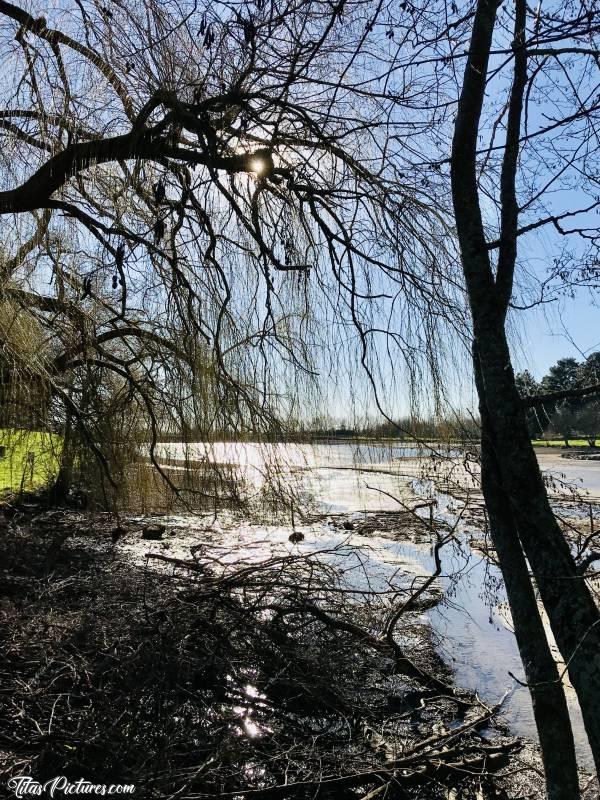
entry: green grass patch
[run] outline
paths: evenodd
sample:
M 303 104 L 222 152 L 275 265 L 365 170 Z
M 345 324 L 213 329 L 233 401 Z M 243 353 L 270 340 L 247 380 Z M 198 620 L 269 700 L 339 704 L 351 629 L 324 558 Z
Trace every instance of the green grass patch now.
M 531 440 L 534 446 L 545 447 L 545 446 L 552 447 L 564 447 L 564 439 L 552 439 L 548 440 L 544 439 Z M 588 447 L 590 443 L 585 439 L 578 438 L 576 439 L 569 439 L 569 446 L 584 447 Z
M 30 492 L 48 484 L 57 475 L 62 447 L 62 437 L 48 432 L 11 429 L 0 429 L 0 493 Z

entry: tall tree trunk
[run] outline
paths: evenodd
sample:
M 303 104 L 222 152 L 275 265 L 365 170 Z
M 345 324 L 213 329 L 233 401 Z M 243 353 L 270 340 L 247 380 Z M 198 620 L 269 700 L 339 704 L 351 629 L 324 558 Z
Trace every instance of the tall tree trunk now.
M 503 328 L 491 331 L 479 324 L 475 326 L 480 367 L 489 428 L 495 443 L 495 453 L 502 487 L 507 496 L 525 554 L 531 566 L 555 638 L 568 669 L 571 682 L 578 696 L 596 767 L 600 772 L 600 620 L 600 615 L 584 579 L 578 572 L 567 542 L 552 512 L 533 447 L 527 431 L 526 418 L 516 386 L 507 343 Z
M 474 367 L 478 391 L 481 397 L 480 410 L 482 423 L 481 452 L 482 488 L 489 516 L 491 533 L 503 578 L 511 611 L 516 639 L 531 697 L 544 767 L 548 800 L 575 800 L 580 796 L 575 748 L 567 703 L 555 660 L 550 650 L 509 501 L 504 491 L 496 453 L 497 448 L 489 422 L 478 358 L 474 352 Z
M 524 90 L 527 80 L 527 58 L 525 46 L 526 0 L 515 0 L 514 78 L 510 96 L 500 187 L 501 231 L 495 275 L 492 266 L 479 203 L 477 153 L 480 120 L 485 94 L 489 60 L 498 5 L 494 0 L 478 0 L 455 126 L 451 160 L 452 194 L 463 269 L 471 310 L 475 344 L 479 358 L 479 397 L 486 411 L 486 429 L 494 443 L 498 478 L 516 526 L 519 538 L 534 575 L 554 636 L 569 670 L 570 679 L 579 699 L 586 730 L 596 765 L 600 768 L 600 614 L 583 577 L 578 573 L 568 545 L 553 515 L 527 427 L 526 414 L 516 386 L 505 330 L 506 316 L 510 300 L 517 253 L 518 205 L 516 195 L 516 175 L 520 144 L 520 125 Z

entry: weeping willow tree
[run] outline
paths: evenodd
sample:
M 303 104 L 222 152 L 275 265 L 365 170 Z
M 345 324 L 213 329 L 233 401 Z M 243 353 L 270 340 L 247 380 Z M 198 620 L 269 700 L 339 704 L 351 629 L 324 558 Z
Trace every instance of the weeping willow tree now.
M 427 395 L 439 409 L 441 364 L 452 355 L 452 337 L 464 335 L 457 264 L 448 249 L 450 226 L 433 179 L 415 162 L 414 151 L 436 136 L 436 123 L 416 111 L 434 100 L 438 89 L 423 80 L 412 86 L 379 81 L 380 70 L 394 61 L 387 40 L 377 43 L 370 61 L 361 56 L 371 29 L 371 5 L 361 0 L 277 5 L 261 1 L 245 6 L 147 1 L 139 4 L 68 3 L 48 19 L 9 2 L 0 3 L 4 23 L 1 53 L 13 65 L 2 96 L 1 125 L 3 190 L 0 194 L 0 224 L 9 255 L 2 266 L 4 295 L 34 318 L 55 351 L 44 370 L 66 435 L 74 430 L 114 483 L 104 443 L 124 437 L 124 427 L 110 435 L 107 428 L 135 408 L 135 431 L 149 443 L 148 457 L 158 470 L 157 447 L 160 439 L 280 438 L 327 393 L 322 375 L 345 372 L 340 391 L 348 396 L 358 362 L 373 387 L 382 376 L 380 356 L 387 358 L 387 394 L 395 381 L 416 408 Z
M 0 299 L 0 492 L 16 493 L 36 489 L 52 478 L 60 457 L 61 445 L 60 438 L 53 435 L 49 425 L 51 398 L 50 387 L 45 375 L 45 365 L 50 355 L 43 331 L 35 318 L 13 304 L 10 300 Z
M 43 330 L 35 318 L 17 307 L 9 300 L 0 300 L 0 427 L 5 428 L 39 429 L 47 426 L 49 399 L 49 388 L 44 376 L 45 366 L 49 354 L 45 345 Z

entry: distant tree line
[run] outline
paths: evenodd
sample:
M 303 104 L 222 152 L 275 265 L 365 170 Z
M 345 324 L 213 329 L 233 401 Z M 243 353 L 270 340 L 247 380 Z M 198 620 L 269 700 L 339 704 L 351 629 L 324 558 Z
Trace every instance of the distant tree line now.
M 305 429 L 311 436 L 324 436 L 336 438 L 357 437 L 365 437 L 377 439 L 408 439 L 446 441 L 478 440 L 480 436 L 479 418 L 468 416 L 458 415 L 453 417 L 438 417 L 432 416 L 420 418 L 406 416 L 390 420 L 368 419 L 362 422 L 326 417 L 316 417 L 309 422 Z
M 600 383 L 600 352 L 594 352 L 586 359 L 580 362 L 573 358 L 559 359 L 538 383 L 527 369 L 515 376 L 520 395 L 524 397 L 560 393 L 573 393 L 569 396 L 555 400 L 549 399 L 542 404 L 530 408 L 527 417 L 531 437 L 535 439 L 554 434 L 562 438 L 567 447 L 573 438 L 584 438 L 592 448 L 600 436 L 600 396 L 596 394 L 582 396 L 577 394 L 578 390 Z

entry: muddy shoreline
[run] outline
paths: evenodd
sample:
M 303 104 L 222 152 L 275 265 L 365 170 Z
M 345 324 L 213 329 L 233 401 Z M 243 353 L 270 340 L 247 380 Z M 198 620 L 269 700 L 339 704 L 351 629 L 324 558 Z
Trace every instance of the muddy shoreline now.
M 319 577 L 316 560 L 288 541 L 290 527 L 251 524 L 246 520 L 185 517 L 122 518 L 29 508 L 6 520 L 3 536 L 2 606 L 4 661 L 0 744 L 3 779 L 26 767 L 33 774 L 65 773 L 115 777 L 116 764 L 158 798 L 182 789 L 200 758 L 189 750 L 190 735 L 211 765 L 180 797 L 239 795 L 305 796 L 331 778 L 333 797 L 345 785 L 360 785 L 356 767 L 373 776 L 362 784 L 380 786 L 381 774 L 398 781 L 400 764 L 406 764 L 406 788 L 419 792 L 427 785 L 433 799 L 455 789 L 459 798 L 515 798 L 543 790 L 535 746 L 511 736 L 494 714 L 468 691 L 452 685 L 452 672 L 436 651 L 425 612 L 438 604 L 443 590 L 434 582 L 399 623 L 394 636 L 408 662 L 393 670 L 390 653 L 378 641 L 389 600 L 414 591 L 427 576 L 415 574 L 415 565 L 397 559 L 395 584 L 362 563 L 366 551 L 321 540 L 326 572 Z M 397 537 L 423 545 L 432 541 L 430 528 L 402 513 L 331 516 L 328 531 L 370 538 Z M 297 789 L 281 794 L 272 759 L 288 761 L 292 727 Z M 325 620 L 305 617 L 307 598 L 302 582 L 312 582 L 310 599 L 326 612 Z M 262 606 L 239 642 L 235 630 L 260 595 Z M 142 528 L 150 523 L 166 527 L 159 540 L 142 540 Z M 305 743 L 315 735 L 315 724 L 324 740 L 318 760 Z M 219 637 L 212 634 L 209 611 L 227 622 Z M 284 613 L 285 625 L 272 630 L 265 614 Z M 307 536 L 324 522 L 315 518 L 297 526 Z M 371 582 L 368 587 L 353 588 L 361 568 Z M 219 594 L 209 595 L 205 585 L 219 574 Z M 171 709 L 157 728 L 156 702 Z M 479 796 L 473 781 L 463 778 L 466 765 L 478 776 Z M 447 693 L 428 684 L 428 674 L 448 687 Z M 407 663 L 421 671 L 421 679 L 406 674 Z M 119 709 L 123 722 L 112 720 L 109 708 Z M 324 757 L 331 765 L 326 776 L 319 770 Z M 232 777 L 231 758 L 238 764 L 237 778 Z M 331 626 L 329 618 L 341 620 L 346 627 Z M 136 729 L 137 745 L 125 744 Z M 172 671 L 185 678 L 173 686 Z M 220 662 L 206 656 L 217 648 Z M 162 764 L 159 776 L 149 762 Z M 263 649 L 274 650 L 265 662 Z M 265 583 L 257 596 L 255 582 Z M 253 764 L 251 775 L 241 765 Z

